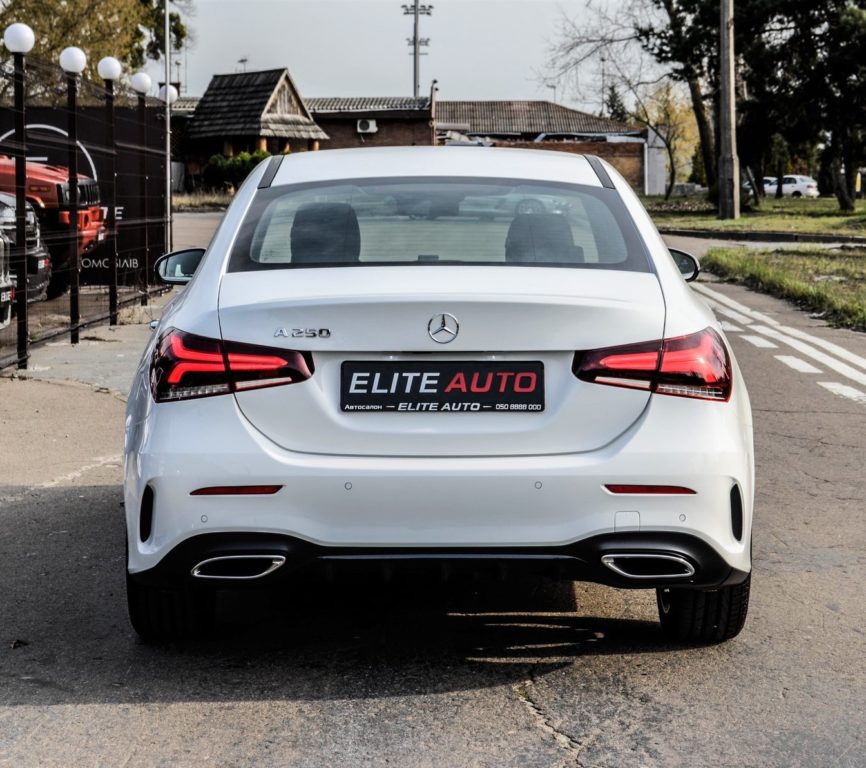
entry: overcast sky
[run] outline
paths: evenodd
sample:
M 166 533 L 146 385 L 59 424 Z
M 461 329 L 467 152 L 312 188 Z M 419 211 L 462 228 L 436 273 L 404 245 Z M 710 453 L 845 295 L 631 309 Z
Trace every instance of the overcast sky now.
M 195 15 L 188 20 L 196 40 L 182 56 L 180 74 L 186 95 L 202 95 L 212 75 L 240 71 L 239 58 L 248 57 L 247 70 L 288 67 L 302 96 L 389 96 L 412 95 L 412 60 L 407 39 L 412 37 L 412 16 L 404 16 L 400 5 L 412 0 L 195 0 Z M 431 79 L 439 79 L 439 98 L 452 100 L 471 99 L 551 99 L 554 93 L 540 81 L 546 70 L 549 46 L 556 38 L 562 11 L 577 12 L 583 4 L 573 0 L 424 0 L 433 4 L 432 16 L 421 16 L 421 38 L 430 37 L 430 44 L 421 60 L 421 92 L 428 93 Z M 598 105 L 580 104 L 561 86 L 556 95 L 559 102 L 598 110 Z

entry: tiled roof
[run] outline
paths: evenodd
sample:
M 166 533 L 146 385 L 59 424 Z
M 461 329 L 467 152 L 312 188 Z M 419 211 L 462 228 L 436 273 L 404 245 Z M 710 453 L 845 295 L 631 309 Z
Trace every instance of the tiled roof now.
M 192 114 L 195 110 L 201 98 L 197 96 L 179 96 L 172 106 L 172 112 L 182 114 Z
M 608 118 L 596 116 L 547 101 L 443 101 L 436 102 L 436 120 L 441 123 L 469 125 L 468 133 L 480 135 L 526 134 L 604 134 L 633 132 L 633 128 Z
M 215 75 L 197 105 L 189 134 L 192 138 L 239 136 L 322 139 L 328 136 L 316 125 L 300 101 L 303 114 L 265 113 L 266 108 L 285 75 L 293 92 L 298 95 L 285 68 L 265 71 Z
M 394 97 L 321 97 L 304 99 L 311 113 L 338 112 L 404 111 L 430 110 L 430 98 Z

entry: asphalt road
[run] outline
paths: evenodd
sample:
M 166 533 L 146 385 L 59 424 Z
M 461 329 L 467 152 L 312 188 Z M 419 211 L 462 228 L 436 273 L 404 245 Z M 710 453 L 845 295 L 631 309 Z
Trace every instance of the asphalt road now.
M 359 583 L 307 587 L 281 597 L 225 593 L 221 602 L 215 636 L 180 650 L 139 645 L 125 615 L 121 466 L 123 393 L 149 329 L 143 324 L 93 330 L 76 350 L 62 342 L 36 350 L 28 380 L 0 378 L 0 766 L 48 766 L 850 766 L 866 766 L 866 647 L 863 588 L 866 578 L 866 335 L 832 329 L 783 303 L 727 285 L 705 282 L 697 286 L 723 319 L 751 393 L 755 418 L 758 484 L 754 536 L 755 573 L 751 608 L 745 630 L 736 640 L 713 648 L 682 649 L 666 646 L 659 633 L 653 593 L 533 580 L 522 584 L 461 581 L 441 586 L 413 579 L 382 585 Z M 176 243 L 203 243 L 218 216 L 178 216 Z

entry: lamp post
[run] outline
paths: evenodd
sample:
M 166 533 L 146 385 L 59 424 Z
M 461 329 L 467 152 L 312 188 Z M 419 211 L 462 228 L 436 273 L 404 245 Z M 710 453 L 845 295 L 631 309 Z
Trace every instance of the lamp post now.
M 59 59 L 60 65 L 67 77 L 68 145 L 68 178 L 70 233 L 69 252 L 70 272 L 70 320 L 71 342 L 75 344 L 79 343 L 79 281 L 80 259 L 78 237 L 78 162 L 76 101 L 77 97 L 78 77 L 87 64 L 87 57 L 79 47 L 67 47 L 61 53 Z
M 105 81 L 106 95 L 106 146 L 108 150 L 108 171 L 106 175 L 106 191 L 105 200 L 107 211 L 107 220 L 109 259 L 109 325 L 116 325 L 118 321 L 117 288 L 117 252 L 116 211 L 116 159 L 114 97 L 114 83 L 122 76 L 122 66 L 115 57 L 105 57 L 99 61 L 97 69 L 99 75 Z
M 178 90 L 172 85 L 167 83 L 159 88 L 159 98 L 164 102 L 165 108 L 166 133 L 165 140 L 165 162 L 166 170 L 165 193 L 165 251 L 169 252 L 173 247 L 172 204 L 171 143 L 171 105 L 178 99 Z
M 12 256 L 17 285 L 16 303 L 17 317 L 17 346 L 18 368 L 27 369 L 29 355 L 28 340 L 27 294 L 26 285 L 27 274 L 26 253 L 26 151 L 24 87 L 25 67 L 25 56 L 35 45 L 35 37 L 31 27 L 21 23 L 14 23 L 4 31 L 4 42 L 7 49 L 14 55 L 14 97 L 15 131 L 16 243 Z
M 143 249 L 143 262 L 141 278 L 143 293 L 142 291 L 141 305 L 146 306 L 148 301 L 149 267 L 150 267 L 148 229 L 147 180 L 146 114 L 146 96 L 152 85 L 151 77 L 143 71 L 138 71 L 131 79 L 131 85 L 138 95 L 139 133 L 140 165 L 140 215 Z

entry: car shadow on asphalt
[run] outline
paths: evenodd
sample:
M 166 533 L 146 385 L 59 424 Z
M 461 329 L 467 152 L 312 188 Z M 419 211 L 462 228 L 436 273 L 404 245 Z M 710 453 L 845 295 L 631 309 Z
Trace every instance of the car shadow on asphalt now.
M 179 646 L 146 646 L 138 640 L 127 620 L 124 579 L 124 535 L 120 489 L 114 486 L 32 489 L 0 507 L 0 577 L 5 588 L 0 608 L 0 704 L 35 704 L 207 700 L 367 698 L 476 689 L 534 679 L 591 655 L 669 652 L 651 612 L 646 592 L 625 592 L 532 576 L 502 581 L 492 578 L 461 577 L 443 582 L 424 576 L 299 583 L 294 590 L 276 592 L 226 591 L 218 595 L 216 624 L 207 635 Z M 629 609 L 637 599 L 640 610 Z

